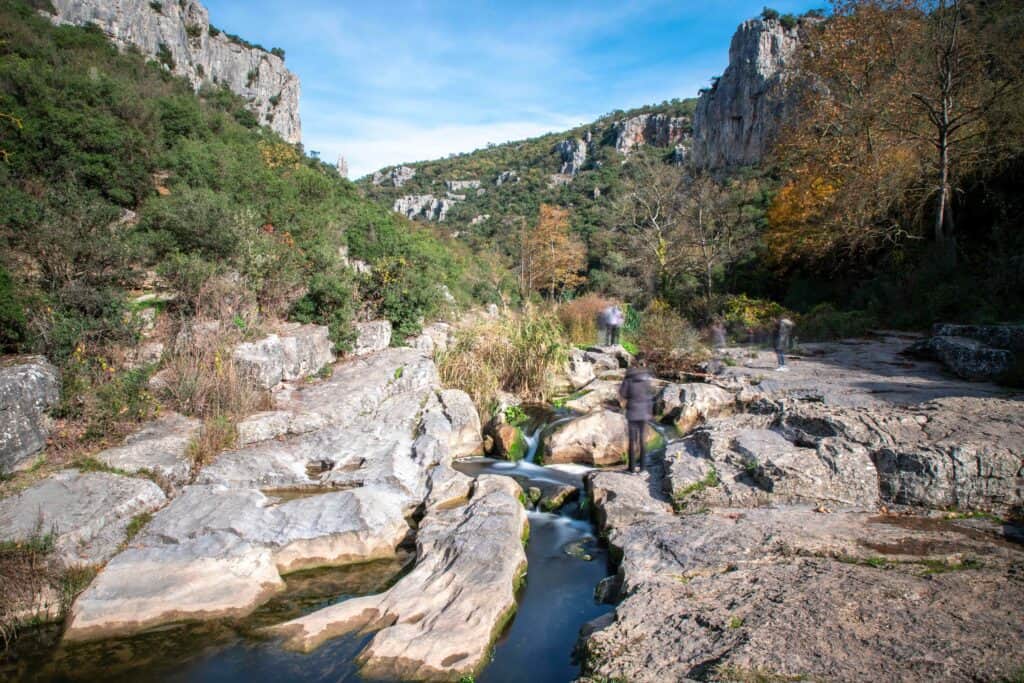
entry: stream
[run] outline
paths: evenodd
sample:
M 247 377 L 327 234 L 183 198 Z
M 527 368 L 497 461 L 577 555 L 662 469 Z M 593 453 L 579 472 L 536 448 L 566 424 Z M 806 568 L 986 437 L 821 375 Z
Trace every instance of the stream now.
M 161 627 L 133 637 L 66 646 L 59 643 L 60 627 L 46 627 L 26 633 L 0 661 L 0 681 L 81 681 L 102 680 L 106 683 L 164 681 L 278 682 L 283 681 L 331 682 L 368 680 L 359 675 L 354 659 L 374 634 L 354 634 L 333 639 L 308 655 L 284 651 L 276 642 L 255 637 L 255 630 L 356 596 L 377 593 L 389 587 L 411 568 L 412 554 L 404 552 L 394 559 L 344 567 L 301 572 L 285 576 L 287 589 L 245 619 Z M 570 483 L 581 491 L 555 512 L 529 510 L 530 538 L 527 546 L 528 574 L 518 596 L 518 612 L 495 644 L 492 661 L 475 680 L 481 683 L 530 680 L 538 683 L 571 681 L 580 673 L 572 655 L 581 625 L 613 609 L 608 605 L 596 604 L 593 595 L 596 584 L 610 573 L 607 552 L 599 543 L 582 495 L 582 480 L 588 469 L 580 466 L 540 466 L 534 463 L 543 429 L 566 416 L 538 406 L 528 411 L 530 418 L 524 428 L 528 449 L 525 459 L 515 463 L 483 457 L 460 461 L 453 466 L 468 475 L 495 474 L 516 478 L 523 487 Z

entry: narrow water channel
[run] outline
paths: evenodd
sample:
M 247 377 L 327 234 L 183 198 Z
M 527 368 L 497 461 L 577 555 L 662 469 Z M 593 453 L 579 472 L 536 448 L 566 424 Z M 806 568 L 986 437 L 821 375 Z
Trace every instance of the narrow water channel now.
M 356 634 L 334 639 L 308 655 L 283 651 L 276 642 L 254 637 L 255 630 L 358 595 L 377 593 L 395 582 L 409 567 L 409 555 L 393 560 L 295 574 L 285 578 L 289 589 L 245 620 L 214 622 L 157 629 L 134 637 L 72 646 L 57 646 L 59 630 L 41 630 L 22 639 L 13 651 L 0 660 L 0 681 L 102 681 L 106 683 L 162 681 L 248 683 L 365 681 L 358 673 L 354 659 L 374 634 Z M 571 658 L 581 625 L 612 609 L 593 600 L 594 588 L 610 572 L 606 550 L 599 544 L 582 495 L 585 467 L 535 465 L 541 430 L 562 416 L 534 410 L 527 428 L 528 456 L 518 463 L 482 458 L 459 462 L 455 466 L 468 475 L 493 474 L 515 477 L 524 488 L 570 484 L 581 491 L 556 512 L 529 511 L 528 576 L 518 596 L 518 612 L 495 645 L 493 660 L 476 680 L 482 683 L 529 680 L 533 683 L 559 683 L 576 679 L 580 668 Z

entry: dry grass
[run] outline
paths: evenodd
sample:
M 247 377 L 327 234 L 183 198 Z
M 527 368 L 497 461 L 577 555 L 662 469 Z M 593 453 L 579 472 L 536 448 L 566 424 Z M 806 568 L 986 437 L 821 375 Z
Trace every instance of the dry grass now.
M 708 356 L 708 352 L 701 342 L 699 333 L 692 325 L 672 309 L 656 302 L 643 316 L 639 331 L 638 346 L 651 369 L 660 376 L 672 378 L 676 378 L 693 369 L 694 365 Z
M 529 401 L 544 401 L 552 394 L 552 379 L 560 372 L 566 358 L 567 345 L 561 324 L 553 312 L 527 308 L 522 313 L 497 320 L 484 321 L 460 331 L 455 344 L 437 359 L 443 384 L 468 392 L 481 413 L 487 412 L 497 391 L 507 391 Z
M 592 293 L 557 306 L 557 315 L 565 330 L 570 344 L 583 345 L 590 345 L 598 343 L 598 316 L 604 309 L 613 304 L 611 300 Z
M 48 593 L 55 593 L 54 587 L 61 584 L 61 568 L 52 560 L 53 534 L 38 533 L 26 541 L 0 543 L 0 647 L 0 651 L 4 651 L 17 635 L 18 629 L 32 618 L 23 613 L 40 603 L 40 598 Z

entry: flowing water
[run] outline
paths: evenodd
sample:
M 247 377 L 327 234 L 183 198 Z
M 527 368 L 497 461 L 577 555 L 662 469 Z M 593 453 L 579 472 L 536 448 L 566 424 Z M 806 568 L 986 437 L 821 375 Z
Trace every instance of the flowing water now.
M 0 681 L 102 681 L 106 683 L 164 681 L 215 681 L 249 683 L 361 681 L 354 659 L 374 634 L 355 634 L 330 640 L 311 654 L 285 652 L 276 642 L 255 637 L 257 628 L 289 619 L 352 597 L 380 592 L 399 579 L 410 568 L 411 555 L 405 554 L 396 559 L 354 566 L 297 573 L 286 577 L 287 590 L 245 620 L 221 621 L 156 629 L 134 637 L 70 646 L 58 646 L 59 628 L 41 629 L 22 638 L 13 651 L 0 660 Z M 598 543 L 583 497 L 576 496 L 555 513 L 529 510 L 528 575 L 518 596 L 518 613 L 496 642 L 492 661 L 475 680 L 490 683 L 527 680 L 537 683 L 570 681 L 579 676 L 572 655 L 581 625 L 612 609 L 594 602 L 594 586 L 610 572 L 606 550 Z M 534 463 L 542 431 L 567 415 L 533 407 L 525 430 L 528 447 L 527 457 L 517 463 L 480 458 L 459 462 L 455 467 L 472 476 L 487 473 L 514 477 L 525 487 L 568 483 L 582 490 L 582 478 L 588 468 L 569 466 L 542 467 Z

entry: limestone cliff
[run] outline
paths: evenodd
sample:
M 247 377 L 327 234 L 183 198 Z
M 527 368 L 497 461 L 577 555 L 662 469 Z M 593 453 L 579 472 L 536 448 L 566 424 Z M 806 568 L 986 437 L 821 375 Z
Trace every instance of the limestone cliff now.
M 80 25 L 95 24 L 121 48 L 133 46 L 168 66 L 175 74 L 186 77 L 196 88 L 207 82 L 222 84 L 246 99 L 261 123 L 270 127 L 291 143 L 301 142 L 301 127 L 299 113 L 300 82 L 298 77 L 286 68 L 280 56 L 232 38 L 210 26 L 207 9 L 195 0 L 165 0 L 161 2 L 146 0 L 53 0 L 54 22 Z
M 643 114 L 614 122 L 615 150 L 626 155 L 639 146 L 648 145 L 658 147 L 666 147 L 678 145 L 688 141 L 690 134 L 690 119 L 684 116 L 671 116 L 664 114 Z
M 800 25 L 788 29 L 776 20 L 752 19 L 741 24 L 731 42 L 729 65 L 714 87 L 704 93 L 698 102 L 694 118 L 693 163 L 699 167 L 716 169 L 759 163 L 782 122 L 794 110 L 795 100 L 787 86 L 800 43 Z

